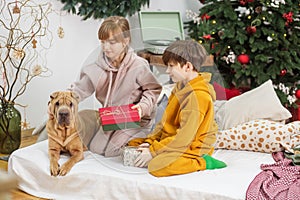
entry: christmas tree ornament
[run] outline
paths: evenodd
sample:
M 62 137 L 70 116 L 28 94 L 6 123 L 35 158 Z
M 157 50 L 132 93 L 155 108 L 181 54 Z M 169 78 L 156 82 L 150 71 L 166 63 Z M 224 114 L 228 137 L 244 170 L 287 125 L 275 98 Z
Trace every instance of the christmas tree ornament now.
M 285 76 L 287 72 L 287 70 L 286 69 L 282 69 L 280 72 L 280 76 Z
M 242 64 L 248 64 L 250 60 L 249 56 L 246 54 L 240 54 L 237 58 L 238 62 Z
M 222 30 L 221 29 L 218 33 L 218 36 L 221 37 L 224 35 L 224 31 Z
M 271 42 L 272 40 L 273 42 L 273 38 L 270 36 L 268 36 L 267 39 L 267 41 Z
M 246 29 L 247 33 L 250 35 L 254 34 L 255 32 L 256 34 L 256 26 L 248 26 Z
M 201 14 L 201 19 L 204 20 L 209 20 L 210 18 L 210 16 L 206 13 L 202 15 Z
M 289 13 L 284 13 L 283 16 L 284 19 L 286 19 L 286 26 L 290 23 L 294 22 L 293 21 L 293 12 L 287 12 Z
M 259 6 L 255 8 L 255 12 L 258 14 L 260 14 L 262 11 L 262 6 Z
M 203 35 L 202 37 L 206 40 L 211 40 L 212 38 L 213 37 L 209 34 L 207 35 Z
M 295 91 L 295 95 L 297 99 L 300 99 L 300 89 L 298 89 Z
M 240 5 L 245 6 L 247 4 L 247 0 L 240 0 L 239 3 L 240 1 Z

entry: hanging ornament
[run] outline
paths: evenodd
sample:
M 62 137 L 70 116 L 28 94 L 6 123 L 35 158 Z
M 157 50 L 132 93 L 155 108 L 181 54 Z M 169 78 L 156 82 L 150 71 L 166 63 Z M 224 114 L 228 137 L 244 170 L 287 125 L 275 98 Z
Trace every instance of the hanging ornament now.
M 249 56 L 246 54 L 243 53 L 241 54 L 237 57 L 238 62 L 240 62 L 242 64 L 248 64 L 250 60 Z
M 223 29 L 219 31 L 218 30 L 218 35 L 221 39 L 224 34 L 224 29 Z
M 64 30 L 61 26 L 59 27 L 58 28 L 57 33 L 59 38 L 62 38 L 60 39 L 64 38 Z
M 221 59 L 224 60 L 225 60 L 227 64 L 234 63 L 235 63 L 235 60 L 236 56 L 233 51 L 230 50 L 230 51 L 227 57 L 225 56 Z
M 251 23 L 251 25 L 246 28 L 247 33 L 250 35 L 255 34 L 257 30 L 256 31 L 256 27 L 261 25 L 261 20 L 257 18 L 258 19 L 253 20 Z
M 261 13 L 263 9 L 262 10 L 262 6 L 259 6 L 255 8 L 255 12 L 258 14 L 260 14 Z
M 17 48 L 18 49 L 14 49 L 13 53 L 13 57 L 16 59 L 23 59 L 25 55 L 25 53 L 23 49 Z
M 300 89 L 298 89 L 295 91 L 295 95 L 297 99 L 300 99 Z
M 282 69 L 280 72 L 280 76 L 285 76 L 287 72 L 287 70 L 286 69 Z
M 206 40 L 211 40 L 212 38 L 213 37 L 209 34 L 207 35 L 203 35 L 202 38 L 204 38 Z
M 256 26 L 248 26 L 246 29 L 246 30 L 249 35 L 254 35 L 252 34 L 256 33 Z
M 293 21 L 293 14 L 295 13 L 291 12 L 287 12 L 289 13 L 284 13 L 283 16 L 284 19 L 286 19 L 286 21 L 285 25 L 288 26 L 290 22 L 291 24 Z
M 267 41 L 271 42 L 272 40 L 273 42 L 273 38 L 270 36 L 268 36 L 267 39 Z
M 64 30 L 62 26 L 62 14 L 60 11 L 60 17 L 59 18 L 60 24 L 57 31 L 58 37 L 62 39 L 62 37 L 63 39 L 65 34 Z
M 26 130 L 30 128 L 30 124 L 31 123 L 27 122 L 26 111 L 26 107 L 28 106 L 23 107 L 24 109 L 24 121 L 21 121 L 21 126 L 22 130 Z
M 33 37 L 32 44 L 34 49 L 37 47 L 37 45 L 36 47 L 37 41 L 34 37 L 34 32 L 32 30 L 32 39 Z
M 32 40 L 33 48 L 36 48 L 37 46 L 36 47 L 37 41 L 38 40 L 34 39 Z
M 245 6 L 247 4 L 247 0 L 241 0 L 239 1 L 240 5 Z
M 20 13 L 20 9 L 17 4 L 17 0 L 16 0 L 15 5 L 13 8 L 13 14 L 17 14 Z
M 201 14 L 201 19 L 204 20 L 209 20 L 211 16 L 210 16 L 206 13 L 202 15 Z

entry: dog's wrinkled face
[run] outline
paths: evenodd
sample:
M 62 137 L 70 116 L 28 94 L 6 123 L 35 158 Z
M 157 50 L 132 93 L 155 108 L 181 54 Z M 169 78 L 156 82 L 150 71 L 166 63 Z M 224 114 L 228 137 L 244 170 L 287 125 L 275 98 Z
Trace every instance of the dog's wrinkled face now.
M 65 127 L 72 126 L 75 118 L 74 114 L 77 113 L 79 97 L 73 92 L 68 91 L 65 91 L 61 92 L 54 92 L 54 93 L 50 95 L 50 111 L 54 118 L 57 122 L 59 126 Z

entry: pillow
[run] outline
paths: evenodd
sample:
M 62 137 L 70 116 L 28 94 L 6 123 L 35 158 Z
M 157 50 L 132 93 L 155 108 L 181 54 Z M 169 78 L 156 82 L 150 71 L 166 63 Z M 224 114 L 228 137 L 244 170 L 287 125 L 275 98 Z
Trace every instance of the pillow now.
M 224 118 L 223 115 L 224 117 L 224 108 L 223 110 L 225 103 L 228 101 L 224 100 L 218 100 L 214 101 L 214 118 L 219 128 L 220 126 L 221 128 L 222 122 Z
M 267 119 L 273 121 L 283 121 L 288 119 L 292 116 L 290 112 L 282 105 L 273 87 L 272 81 L 268 80 L 257 88 L 253 89 L 242 94 L 238 96 L 232 98 L 226 102 L 223 108 L 223 119 L 219 127 L 221 130 L 225 130 L 235 126 L 242 123 L 257 119 Z
M 243 150 L 268 153 L 276 152 L 285 150 L 293 153 L 293 148 L 300 144 L 300 121 L 296 121 L 286 124 L 275 122 L 268 120 L 253 120 L 242 124 L 241 124 L 226 130 L 220 131 L 217 134 L 217 138 L 215 146 L 215 149 Z

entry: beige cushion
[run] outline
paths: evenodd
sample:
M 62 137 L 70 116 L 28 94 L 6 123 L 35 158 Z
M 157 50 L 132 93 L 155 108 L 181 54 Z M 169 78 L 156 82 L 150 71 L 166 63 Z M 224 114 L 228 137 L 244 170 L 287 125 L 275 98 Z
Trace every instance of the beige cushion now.
M 272 81 L 268 80 L 260 86 L 242 94 L 231 99 L 226 102 L 222 111 L 223 119 L 219 125 L 220 130 L 225 130 L 240 124 L 256 119 L 265 119 L 275 121 L 284 121 L 292 116 L 290 112 L 282 105 L 273 87 Z
M 286 151 L 293 152 L 293 148 L 300 144 L 300 121 L 291 122 L 287 124 L 283 124 L 275 122 L 268 120 L 254 120 L 238 125 L 226 130 L 219 131 L 217 134 L 217 138 L 215 146 L 216 149 L 244 150 L 251 151 L 269 153 L 286 150 Z

